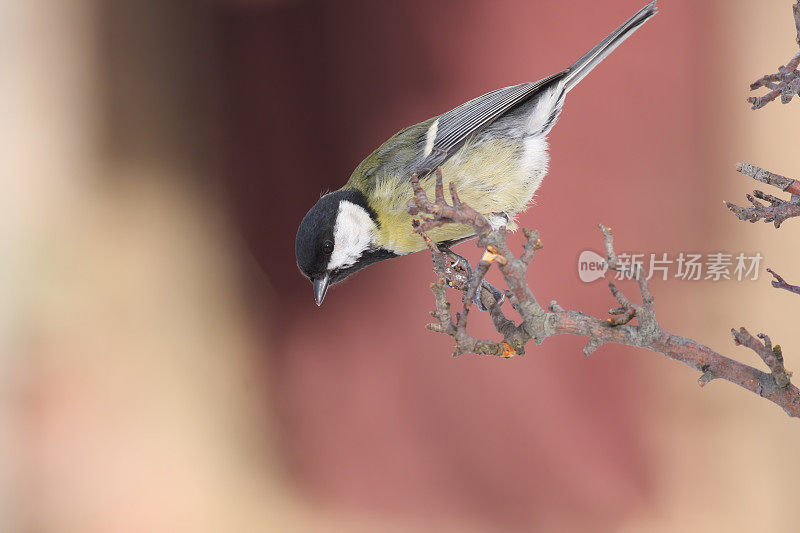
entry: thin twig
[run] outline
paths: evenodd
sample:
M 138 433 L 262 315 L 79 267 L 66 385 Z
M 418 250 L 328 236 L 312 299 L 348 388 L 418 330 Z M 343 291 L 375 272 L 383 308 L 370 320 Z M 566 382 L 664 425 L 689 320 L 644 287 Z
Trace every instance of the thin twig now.
M 800 294 L 800 286 L 792 285 L 785 281 L 780 275 L 775 273 L 772 269 L 768 268 L 766 269 L 775 279 L 771 283 L 774 288 L 782 289 L 786 290 L 795 294 Z
M 755 90 L 762 87 L 770 89 L 768 93 L 759 97 L 751 97 L 746 100 L 752 104 L 752 109 L 760 109 L 780 96 L 783 104 L 789 103 L 800 91 L 800 73 L 797 68 L 800 64 L 800 52 L 797 52 L 785 66 L 780 66 L 777 73 L 763 76 L 750 85 L 750 89 Z M 796 42 L 800 47 L 800 0 L 792 6 L 797 35 Z

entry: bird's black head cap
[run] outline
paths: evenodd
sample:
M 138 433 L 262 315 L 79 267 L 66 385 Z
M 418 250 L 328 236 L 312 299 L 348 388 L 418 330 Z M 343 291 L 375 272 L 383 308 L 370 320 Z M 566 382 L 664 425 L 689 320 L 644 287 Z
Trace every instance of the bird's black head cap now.
M 376 262 L 395 257 L 395 253 L 375 245 L 374 241 L 378 224 L 376 213 L 368 204 L 366 197 L 359 190 L 341 190 L 323 196 L 302 220 L 297 234 L 295 246 L 297 263 L 302 273 L 313 282 L 316 302 L 320 306 L 330 284 L 338 283 L 359 270 Z M 359 208 L 364 217 L 354 216 L 353 208 Z M 337 225 L 339 216 L 344 216 L 341 228 Z M 365 227 L 370 236 L 364 241 Z M 343 242 L 337 243 L 336 238 L 341 238 Z
M 302 273 L 310 279 L 323 275 L 326 271 L 334 245 L 334 231 L 340 203 L 345 200 L 364 208 L 374 221 L 377 217 L 362 193 L 356 190 L 340 190 L 325 195 L 312 207 L 301 221 L 296 238 L 295 248 L 297 264 Z

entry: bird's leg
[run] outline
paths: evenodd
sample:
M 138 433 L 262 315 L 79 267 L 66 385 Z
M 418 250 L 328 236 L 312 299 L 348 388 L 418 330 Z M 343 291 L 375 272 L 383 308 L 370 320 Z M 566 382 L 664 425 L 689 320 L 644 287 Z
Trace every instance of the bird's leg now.
M 495 306 L 501 306 L 504 302 L 506 297 L 504 292 L 493 286 L 492 284 L 485 280 L 482 280 L 482 289 L 488 290 L 495 302 Z M 489 310 L 483 304 L 479 294 L 476 294 L 475 300 L 479 308 L 483 311 Z
M 470 263 L 467 259 L 452 251 L 449 247 L 441 246 L 440 250 L 451 258 L 451 268 L 456 269 L 461 269 L 466 275 L 467 282 L 473 273 Z M 505 294 L 487 281 L 482 279 L 482 289 L 489 291 L 497 305 L 502 305 L 505 299 Z M 481 311 L 488 311 L 487 307 L 483 303 L 481 297 L 481 291 L 477 291 L 473 299 L 474 302 Z M 452 280 L 448 280 L 453 287 L 455 285 Z M 434 266 L 436 266 L 436 261 L 434 258 Z M 462 290 L 466 290 L 466 284 Z
M 438 245 L 427 235 L 426 231 L 450 222 L 456 222 L 451 218 L 453 214 L 444 214 L 455 210 L 458 215 L 470 217 L 470 222 L 462 222 L 471 225 L 479 232 L 491 229 L 489 222 L 480 214 L 462 202 L 458 196 L 454 182 L 449 182 L 452 205 L 448 205 L 444 197 L 443 178 L 440 166 L 436 171 L 435 200 L 431 203 L 420 184 L 418 174 L 411 175 L 414 197 L 409 203 L 408 210 L 412 216 L 423 212 L 433 217 L 420 220 L 412 220 L 415 231 L 421 235 L 432 254 L 434 270 L 454 288 L 463 291 L 467 290 L 473 271 L 468 261 L 448 248 L 461 241 Z M 481 279 L 481 289 L 477 291 L 473 300 L 481 311 L 488 310 L 479 297 L 485 289 L 493 298 L 496 306 L 502 305 L 506 295 L 486 281 Z M 474 238 L 470 235 L 467 239 Z
M 468 277 L 472 274 L 472 269 L 470 264 L 468 260 L 462 256 L 452 251 L 449 247 L 441 246 L 440 248 L 442 252 L 449 256 L 451 263 L 451 267 L 459 267 L 465 271 Z

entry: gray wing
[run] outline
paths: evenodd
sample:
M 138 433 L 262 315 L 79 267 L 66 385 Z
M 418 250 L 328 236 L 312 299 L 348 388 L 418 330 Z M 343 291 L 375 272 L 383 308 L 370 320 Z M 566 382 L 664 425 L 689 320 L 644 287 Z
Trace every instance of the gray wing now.
M 568 71 L 562 71 L 534 83 L 525 83 L 496 90 L 483 95 L 439 116 L 427 131 L 424 140 L 423 157 L 418 169 L 431 171 L 444 163 L 451 155 L 455 153 L 468 138 L 481 130 L 517 106 L 533 97 L 541 90 L 564 77 Z

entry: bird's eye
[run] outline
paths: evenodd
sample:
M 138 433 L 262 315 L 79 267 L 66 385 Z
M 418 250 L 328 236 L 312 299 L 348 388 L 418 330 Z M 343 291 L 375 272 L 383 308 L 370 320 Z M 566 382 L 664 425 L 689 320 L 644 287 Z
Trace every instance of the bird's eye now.
M 331 254 L 333 251 L 334 247 L 334 243 L 330 240 L 326 240 L 323 244 L 322 249 L 325 254 Z

